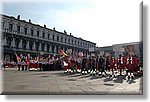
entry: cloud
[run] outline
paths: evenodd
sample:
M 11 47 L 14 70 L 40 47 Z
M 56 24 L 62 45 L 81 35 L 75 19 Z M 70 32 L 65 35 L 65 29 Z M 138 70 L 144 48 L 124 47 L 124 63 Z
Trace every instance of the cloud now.
M 81 0 L 51 0 L 45 1 L 37 0 L 35 4 L 33 2 L 35 2 L 34 0 L 32 0 L 31 4 L 29 0 L 25 1 L 30 5 L 23 3 L 22 2 L 23 8 L 20 7 L 20 9 L 25 9 L 22 13 L 26 11 L 26 15 L 29 19 L 31 17 L 35 23 L 40 23 L 38 24 L 43 25 L 45 24 L 50 28 L 56 27 L 56 30 L 63 32 L 65 29 L 68 33 L 72 33 L 74 36 L 83 38 L 84 39 L 95 42 L 99 46 L 105 46 L 114 44 L 119 43 L 132 42 L 139 41 L 139 5 L 140 1 L 134 0 Z M 31 6 L 34 4 L 35 6 Z M 5 0 L 8 1 L 10 0 Z

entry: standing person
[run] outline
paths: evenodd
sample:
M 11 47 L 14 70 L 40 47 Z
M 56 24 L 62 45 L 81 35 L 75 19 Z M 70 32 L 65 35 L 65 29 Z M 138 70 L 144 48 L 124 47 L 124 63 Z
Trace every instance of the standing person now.
M 110 65 L 109 56 L 107 56 L 106 59 L 106 64 L 105 65 L 106 71 L 110 71 Z
M 29 70 L 34 70 L 34 61 L 32 57 L 30 57 L 29 64 Z
M 62 68 L 62 66 L 60 56 L 58 59 L 58 66 L 59 72 Z
M 28 68 L 29 64 L 29 60 L 27 56 L 26 55 L 25 61 L 26 63 L 25 68 L 25 72 Z
M 42 71 L 42 58 L 40 58 L 38 62 L 40 71 Z
M 55 69 L 52 67 L 54 67 L 53 63 L 54 65 L 53 60 L 51 57 L 49 61 L 50 67 L 49 65 L 50 69 L 51 70 Z
M 99 75 L 102 75 L 103 76 L 104 71 L 106 75 L 106 73 L 104 67 L 105 60 L 104 59 L 101 55 L 98 62 L 98 65 Z
M 117 66 L 120 73 L 121 76 L 123 72 L 124 72 L 126 63 L 126 59 L 127 58 L 123 57 L 120 53 L 119 56 L 117 60 Z
M 21 58 L 16 54 L 15 53 L 16 56 L 18 68 L 18 71 L 20 71 L 21 62 Z
M 76 63 L 77 61 L 77 72 L 81 72 L 82 60 L 78 55 L 77 59 Z
M 69 64 L 68 59 L 69 58 L 65 57 L 63 62 L 64 64 L 64 73 L 67 73 L 68 71 Z
M 92 69 L 92 59 L 90 55 L 88 62 L 88 68 L 89 68 L 88 72 L 91 73 Z
M 22 70 L 23 72 L 24 70 L 24 69 L 26 65 L 26 64 L 25 60 L 24 55 L 21 60 Z
M 133 79 L 134 79 L 133 70 L 134 72 L 134 59 L 132 55 L 131 57 L 130 53 L 127 59 L 127 70 L 128 68 L 127 74 L 127 78 L 128 80 Z
M 46 62 L 45 57 L 42 61 L 42 67 L 43 71 L 46 71 Z
M 96 59 L 95 61 L 94 56 L 91 60 L 91 71 L 90 75 L 95 75 L 96 73 Z
M 39 66 L 38 63 L 38 59 L 39 58 L 35 57 L 34 64 L 34 70 L 38 70 Z
M 86 64 L 87 60 L 86 60 L 85 56 L 83 56 L 82 63 L 82 67 L 81 71 L 82 75 L 87 74 Z
M 114 77 L 112 78 L 117 77 L 115 75 L 116 67 L 115 66 L 116 62 L 114 57 L 111 57 L 110 62 L 110 76 L 108 77 Z

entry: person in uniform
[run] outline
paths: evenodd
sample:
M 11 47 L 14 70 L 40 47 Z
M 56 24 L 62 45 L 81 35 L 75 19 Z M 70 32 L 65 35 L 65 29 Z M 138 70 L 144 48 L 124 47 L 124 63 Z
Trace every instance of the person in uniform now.
M 25 58 L 26 65 L 25 66 L 25 71 L 27 71 L 29 64 L 29 60 L 27 55 Z
M 40 58 L 38 62 L 39 66 L 39 70 L 42 71 L 43 70 L 42 67 L 42 58 Z
M 29 64 L 29 70 L 34 70 L 34 62 L 32 57 L 30 57 Z
M 52 58 L 51 57 L 49 61 L 50 67 L 49 65 L 51 71 L 52 70 L 54 69 L 54 63 Z
M 116 61 L 114 57 L 111 57 L 110 62 L 110 73 L 109 77 L 111 78 L 111 77 L 115 78 L 116 76 L 115 77 L 116 66 L 115 68 Z
M 134 60 L 133 56 L 129 54 L 128 58 L 127 59 L 127 70 L 128 68 L 127 73 L 127 78 L 128 80 L 133 79 L 134 79 L 133 70 L 134 72 Z
M 35 57 L 34 66 L 34 70 L 38 70 L 39 67 L 38 62 L 38 58 Z
M 126 58 L 124 57 L 120 54 L 119 53 L 119 57 L 117 59 L 117 67 L 120 74 L 118 75 L 122 75 L 123 71 L 124 72 L 126 65 L 125 67 L 126 63 Z
M 86 64 L 87 60 L 86 60 L 85 56 L 83 56 L 82 63 L 82 67 L 81 71 L 82 75 L 87 74 L 88 70 L 86 68 Z
M 110 60 L 109 62 L 109 56 L 107 56 L 106 59 L 106 64 L 105 65 L 106 71 L 110 71 L 110 62 L 109 64 Z
M 21 61 L 22 70 L 23 72 L 26 65 L 26 62 L 24 57 L 23 55 Z
M 91 60 L 91 71 L 90 75 L 95 75 L 96 73 L 96 59 L 93 57 Z
M 99 73 L 97 74 L 104 76 L 103 73 L 105 73 L 106 74 L 104 66 L 105 61 L 103 57 L 102 58 L 101 54 L 98 62 L 98 69 Z
M 47 59 L 43 58 L 42 63 L 42 67 L 43 71 L 46 71 L 46 60 Z
M 64 73 L 67 73 L 68 71 L 69 63 L 68 65 L 69 61 L 68 63 L 68 58 L 66 56 L 64 59 L 64 63 L 63 61 L 64 65 Z
M 76 63 L 77 61 L 77 72 L 81 72 L 82 60 L 78 55 L 77 59 Z
M 21 62 L 21 58 L 16 54 L 15 53 L 16 56 L 18 68 L 18 71 L 20 71 Z

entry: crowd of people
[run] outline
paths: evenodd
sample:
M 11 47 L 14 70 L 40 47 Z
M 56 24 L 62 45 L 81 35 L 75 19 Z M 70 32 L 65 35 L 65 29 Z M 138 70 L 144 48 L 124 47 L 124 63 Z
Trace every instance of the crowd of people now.
M 84 75 L 84 74 L 97 75 L 101 76 L 108 75 L 109 73 L 109 77 L 113 77 L 113 78 L 119 75 L 122 75 L 127 76 L 128 79 L 133 79 L 134 77 L 134 73 L 141 71 L 140 60 L 135 56 L 129 54 L 128 56 L 124 56 L 121 54 L 119 54 L 117 58 L 113 57 L 112 55 L 110 56 L 106 56 L 105 58 L 101 55 L 95 57 L 93 56 L 88 57 L 88 58 L 84 56 L 72 56 L 64 54 L 61 56 L 50 56 L 50 55 L 47 57 L 34 57 L 30 56 L 30 54 L 25 55 L 21 54 L 19 55 L 15 54 L 17 61 L 16 63 L 18 67 L 18 71 L 23 70 L 21 71 L 34 70 L 42 71 L 59 70 L 64 70 L 64 73 L 80 73 Z
M 64 72 L 67 73 L 71 73 L 76 72 L 74 71 L 81 72 L 83 74 L 87 74 L 89 73 L 91 75 L 96 75 L 103 76 L 108 74 L 109 72 L 109 77 L 113 77 L 114 78 L 119 75 L 120 76 L 127 76 L 128 79 L 132 79 L 134 78 L 134 74 L 138 74 L 137 73 L 142 71 L 140 60 L 135 56 L 131 55 L 130 54 L 126 57 L 120 54 L 118 54 L 120 55 L 116 58 L 112 56 L 108 56 L 105 58 L 101 55 L 96 57 L 92 57 L 86 58 L 85 56 L 79 57 L 77 59 L 70 61 L 69 62 L 69 58 L 67 58 L 63 61 L 65 61 L 64 68 Z

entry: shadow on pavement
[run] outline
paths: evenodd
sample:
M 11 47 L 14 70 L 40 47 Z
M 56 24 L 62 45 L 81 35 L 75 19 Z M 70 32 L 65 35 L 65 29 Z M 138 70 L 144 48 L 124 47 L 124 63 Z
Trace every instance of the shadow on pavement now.
M 105 77 L 104 82 L 112 81 L 112 78 L 106 78 Z

